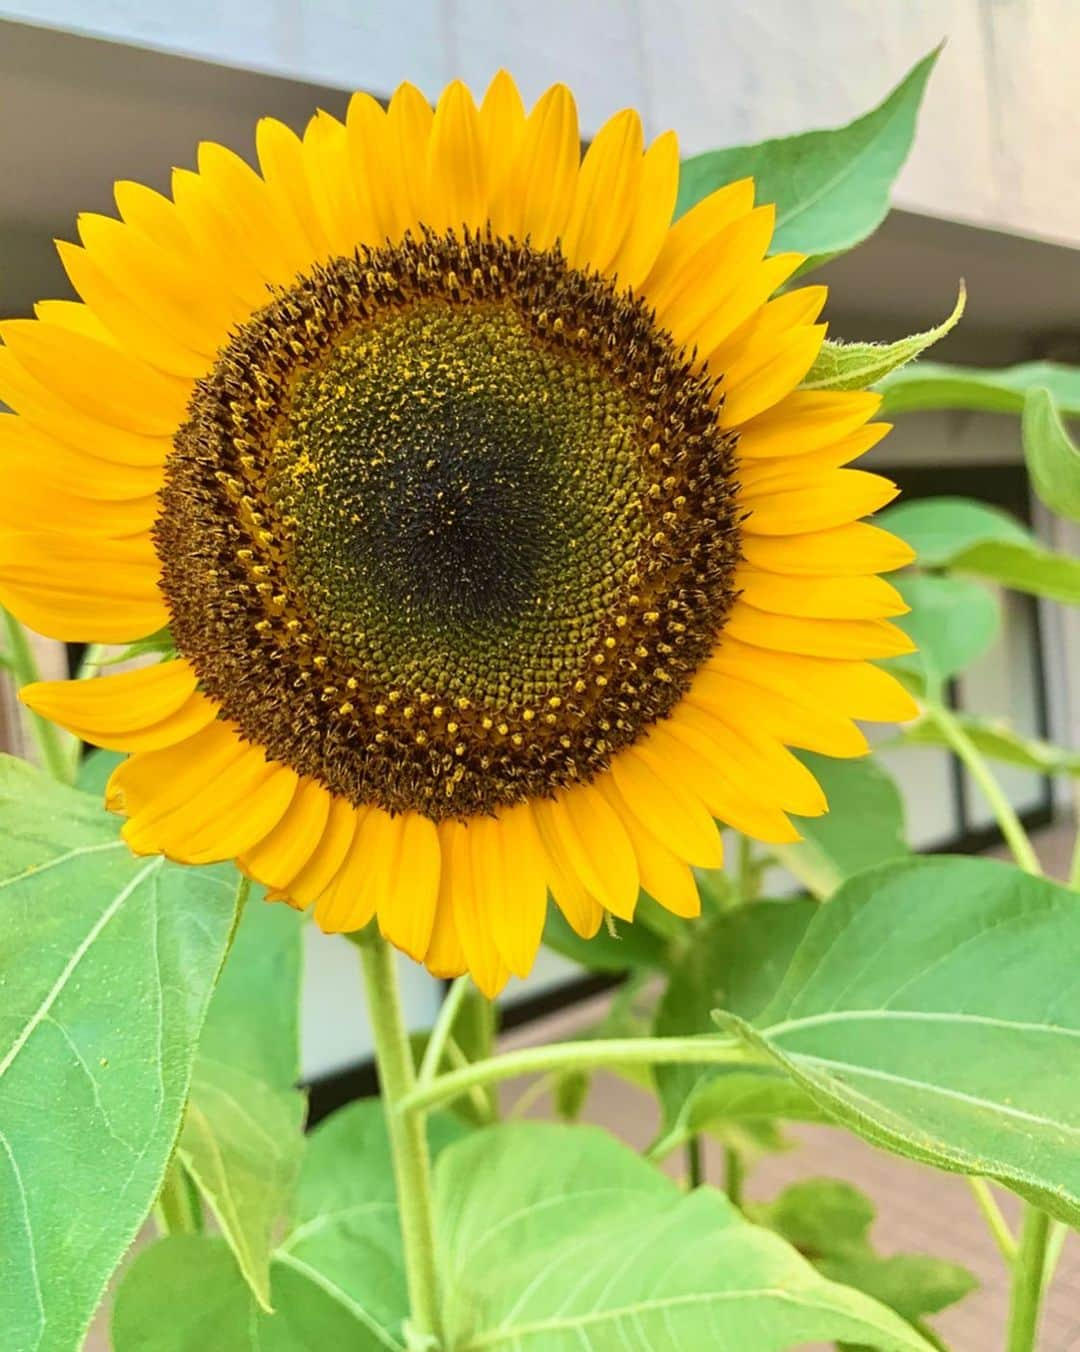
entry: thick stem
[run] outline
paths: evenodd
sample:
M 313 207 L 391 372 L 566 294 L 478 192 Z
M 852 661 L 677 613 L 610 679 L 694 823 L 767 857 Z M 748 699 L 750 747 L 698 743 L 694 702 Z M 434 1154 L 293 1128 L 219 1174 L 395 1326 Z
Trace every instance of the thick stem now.
M 1050 1218 L 1046 1213 L 1030 1205 L 1026 1211 L 1012 1284 L 1011 1308 L 1008 1332 L 1007 1352 L 1035 1352 L 1041 1303 L 1045 1284 L 1047 1242 L 1050 1228 Z
M 978 784 L 994 814 L 1003 836 L 1020 868 L 1029 873 L 1039 874 L 1041 869 L 1032 845 L 1015 811 L 983 756 L 949 710 L 938 704 L 929 704 L 926 709 L 926 715 L 935 722 L 952 748 Z
M 374 1038 L 376 1059 L 391 1147 L 411 1312 L 411 1333 L 419 1347 L 438 1348 L 441 1331 L 439 1313 L 430 1163 L 423 1110 L 403 1110 L 403 1102 L 415 1087 L 415 1072 L 403 1016 L 393 951 L 377 933 L 360 946 L 367 1003 Z
M 70 783 L 72 778 L 72 767 L 57 726 L 28 708 L 28 723 L 46 768 L 53 777 L 61 782 Z M 16 685 L 20 689 L 41 679 L 40 672 L 25 629 L 15 616 L 1 607 L 3 615 L 8 649 Z
M 699 1133 L 691 1136 L 686 1145 L 687 1167 L 687 1183 L 690 1190 L 700 1187 L 705 1181 L 703 1142 Z
M 756 1059 L 756 1054 L 744 1044 L 732 1038 L 705 1038 L 699 1037 L 600 1039 L 561 1043 L 525 1049 L 476 1062 L 460 1070 L 441 1075 L 409 1093 L 399 1105 L 399 1111 L 412 1111 L 455 1098 L 476 1085 L 484 1085 L 519 1076 L 564 1069 L 581 1069 L 606 1065 L 678 1063 L 687 1064 L 745 1063 Z

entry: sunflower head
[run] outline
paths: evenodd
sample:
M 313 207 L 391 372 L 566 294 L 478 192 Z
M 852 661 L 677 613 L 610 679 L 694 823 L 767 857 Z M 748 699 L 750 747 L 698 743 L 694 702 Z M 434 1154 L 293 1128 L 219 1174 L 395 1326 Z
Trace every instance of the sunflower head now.
M 550 891 L 579 934 L 594 934 L 606 911 L 630 920 L 641 888 L 682 916 L 698 909 L 691 866 L 721 863 L 718 821 L 770 841 L 796 838 L 788 815 L 823 812 L 823 795 L 790 746 L 850 756 L 866 749 L 852 718 L 908 716 L 908 697 L 868 660 L 905 650 L 908 640 L 886 620 L 904 606 L 876 573 L 908 561 L 904 546 L 858 519 L 890 500 L 890 483 L 845 466 L 880 438 L 874 395 L 799 391 L 823 337 L 821 286 L 775 293 L 803 259 L 768 253 L 774 213 L 744 180 L 715 192 L 672 225 L 679 161 L 670 133 L 646 148 L 636 114 L 616 114 L 581 156 L 573 98 L 557 85 L 526 115 L 511 79 L 498 75 L 479 107 L 458 82 L 432 107 L 408 84 L 384 108 L 358 93 L 344 123 L 319 113 L 301 139 L 273 120 L 258 126 L 258 173 L 224 148 L 204 144 L 196 173 L 176 172 L 171 199 L 131 184 L 116 185 L 119 218 L 81 217 L 81 244 L 60 247 L 81 302 L 43 304 L 36 319 L 3 325 L 0 394 L 18 413 L 0 424 L 0 455 L 18 488 L 0 517 L 0 598 L 35 628 L 62 639 L 126 642 L 169 625 L 179 656 L 120 676 L 28 688 L 27 702 L 93 742 L 131 752 L 107 790 L 132 849 L 198 862 L 228 858 L 332 931 L 377 923 L 390 940 L 443 976 L 469 969 L 489 994 L 533 963 Z

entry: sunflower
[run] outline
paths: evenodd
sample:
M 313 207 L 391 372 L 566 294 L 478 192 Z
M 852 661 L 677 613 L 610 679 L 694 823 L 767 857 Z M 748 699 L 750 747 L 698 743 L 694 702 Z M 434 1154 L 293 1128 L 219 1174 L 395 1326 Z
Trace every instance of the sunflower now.
M 131 849 L 195 864 L 227 859 L 332 932 L 377 925 L 388 940 L 442 977 L 469 971 L 487 994 L 532 967 L 550 894 L 578 934 L 593 936 L 606 913 L 630 921 L 641 889 L 679 917 L 699 910 L 692 867 L 721 865 L 720 822 L 767 842 L 797 840 L 790 816 L 825 812 L 823 792 L 790 747 L 854 757 L 868 748 L 853 719 L 906 719 L 911 700 L 872 660 L 909 650 L 909 639 L 887 620 L 906 608 L 880 574 L 910 561 L 906 546 L 861 519 L 894 497 L 891 482 L 846 466 L 883 436 L 874 393 L 799 390 L 824 338 L 822 285 L 779 291 L 804 261 L 797 253 L 768 254 L 775 213 L 746 179 L 720 188 L 672 224 L 679 169 L 671 132 L 645 146 L 638 116 L 620 111 L 581 154 L 575 101 L 556 85 L 526 114 L 513 80 L 500 73 L 478 107 L 459 81 L 432 107 L 407 83 L 383 106 L 356 93 L 343 123 L 320 111 L 300 138 L 274 119 L 257 126 L 258 172 L 221 145 L 200 145 L 197 171 L 175 171 L 171 199 L 130 181 L 115 185 L 118 218 L 86 214 L 60 255 L 81 302 L 51 301 L 1 328 L 0 395 L 18 414 L 1 419 L 0 600 L 36 630 L 59 639 L 125 644 L 168 627 L 176 655 L 155 665 L 87 681 L 37 683 L 22 692 L 27 705 L 93 744 L 128 752 L 106 789 Z

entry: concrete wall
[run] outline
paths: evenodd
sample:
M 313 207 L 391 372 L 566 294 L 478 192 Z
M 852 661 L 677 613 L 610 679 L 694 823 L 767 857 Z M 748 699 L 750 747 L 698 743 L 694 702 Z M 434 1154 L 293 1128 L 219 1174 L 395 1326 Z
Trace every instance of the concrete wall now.
M 405 77 L 433 92 L 458 74 L 480 89 L 501 64 L 511 68 L 530 97 L 556 78 L 568 81 L 579 94 L 586 131 L 624 104 L 639 107 L 651 132 L 676 127 L 688 152 L 841 122 L 867 109 L 928 49 L 948 39 L 924 109 L 934 135 L 921 138 L 897 188 L 899 204 L 934 215 L 1080 244 L 1080 136 L 1076 136 L 1075 67 L 1080 45 L 1080 5 L 1074 0 L 545 0 L 230 0 L 191 0 L 181 5 L 154 0 L 14 0 L 0 15 L 340 88 L 366 87 L 384 93 Z

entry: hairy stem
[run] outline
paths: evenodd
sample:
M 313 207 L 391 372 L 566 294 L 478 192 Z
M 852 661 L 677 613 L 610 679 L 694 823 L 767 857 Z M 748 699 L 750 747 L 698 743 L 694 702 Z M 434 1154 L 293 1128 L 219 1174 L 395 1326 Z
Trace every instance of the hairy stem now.
M 1016 1240 L 995 1198 L 987 1180 L 973 1176 L 968 1176 L 967 1181 L 980 1210 L 1003 1258 L 1010 1267 L 1015 1264 L 1017 1253 L 1017 1245 Z
M 394 955 L 386 941 L 376 934 L 360 946 L 367 1002 L 375 1045 L 375 1054 L 390 1139 L 411 1312 L 411 1332 L 419 1346 L 439 1347 L 440 1331 L 430 1160 L 426 1138 L 425 1117 L 420 1105 L 403 1111 L 403 1103 L 415 1087 L 415 1072 L 403 1016 Z
M 1013 1277 L 1007 1347 L 1007 1352 L 1035 1352 L 1042 1297 L 1045 1286 L 1047 1244 L 1051 1220 L 1046 1213 L 1033 1206 L 1027 1206 Z
M 61 782 L 70 783 L 72 778 L 72 765 L 66 753 L 59 729 L 52 723 L 27 708 L 29 726 L 46 768 L 53 777 Z M 40 680 L 41 675 L 26 631 L 20 622 L 6 609 L 1 608 L 13 676 L 18 689 Z
M 417 1078 L 418 1084 L 426 1084 L 436 1075 L 442 1062 L 447 1043 L 462 1005 L 468 994 L 470 979 L 468 975 L 463 975 L 453 982 L 440 1008 L 421 1062 Z
M 399 1111 L 409 1112 L 457 1097 L 476 1085 L 484 1085 L 519 1076 L 565 1069 L 581 1069 L 609 1065 L 677 1063 L 688 1064 L 744 1063 L 756 1059 L 756 1053 L 732 1037 L 694 1037 L 603 1039 L 585 1040 L 528 1048 L 479 1061 L 459 1070 L 443 1074 L 412 1090 L 398 1105 Z

